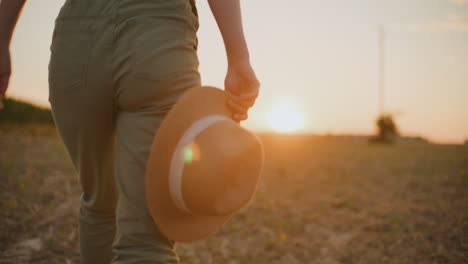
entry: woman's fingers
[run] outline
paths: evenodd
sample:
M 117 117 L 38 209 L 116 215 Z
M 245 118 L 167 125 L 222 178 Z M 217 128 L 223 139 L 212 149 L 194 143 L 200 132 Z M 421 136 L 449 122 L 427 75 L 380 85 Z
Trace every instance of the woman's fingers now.
M 231 99 L 228 99 L 227 104 L 228 106 L 234 114 L 235 113 L 242 114 L 247 113 L 248 109 L 249 108 L 244 106 L 240 104 L 239 104 L 235 101 Z
M 237 122 L 239 122 L 248 118 L 248 114 L 247 113 L 249 109 L 249 108 L 253 106 L 258 96 L 258 88 L 252 90 L 248 92 L 241 93 L 240 95 L 235 95 L 231 93 L 229 93 L 229 99 L 227 100 L 227 104 L 233 113 L 232 118 L 233 119 Z
M 255 101 L 258 96 L 258 90 L 254 90 L 246 93 L 242 93 L 241 95 L 230 95 L 231 99 L 237 102 L 237 104 L 241 105 L 248 108 L 252 106 L 255 102 Z
M 248 117 L 248 109 L 250 108 L 240 104 L 238 104 L 235 100 L 229 99 L 228 98 L 227 104 L 230 109 L 231 109 L 232 113 L 233 113 L 231 117 L 234 121 L 239 122 L 247 119 Z
M 243 114 L 234 114 L 232 115 L 232 119 L 234 119 L 234 121 L 239 122 L 239 121 L 246 120 L 248 117 L 247 113 Z
M 232 100 L 238 105 L 242 106 L 246 108 L 249 108 L 253 106 L 259 94 L 259 87 L 260 86 L 257 85 L 249 87 L 251 89 L 247 89 L 247 91 L 244 91 L 239 94 L 235 94 L 228 92 L 230 99 Z

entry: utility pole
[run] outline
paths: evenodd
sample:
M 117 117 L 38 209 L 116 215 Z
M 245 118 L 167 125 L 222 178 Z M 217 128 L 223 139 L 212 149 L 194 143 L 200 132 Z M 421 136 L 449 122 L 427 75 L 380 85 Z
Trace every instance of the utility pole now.
M 385 96 L 385 30 L 383 25 L 380 25 L 379 28 L 379 82 L 379 107 L 380 115 L 383 115 L 385 112 L 384 108 L 385 106 L 384 98 Z

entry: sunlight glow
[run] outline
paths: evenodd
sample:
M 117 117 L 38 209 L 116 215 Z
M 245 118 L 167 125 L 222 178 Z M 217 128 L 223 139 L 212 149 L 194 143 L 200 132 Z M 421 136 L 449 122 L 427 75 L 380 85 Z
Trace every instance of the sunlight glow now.
M 269 113 L 268 119 L 271 127 L 274 131 L 283 133 L 288 132 L 293 132 L 303 128 L 304 124 L 304 118 L 300 111 L 298 110 L 297 106 L 297 102 L 291 98 L 278 98 L 278 100 L 273 104 L 272 109 Z

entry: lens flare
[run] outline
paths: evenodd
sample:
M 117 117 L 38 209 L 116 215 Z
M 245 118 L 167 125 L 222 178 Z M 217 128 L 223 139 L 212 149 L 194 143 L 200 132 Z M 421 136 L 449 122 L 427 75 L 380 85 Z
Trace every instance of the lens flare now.
M 192 149 L 188 146 L 185 146 L 183 150 L 183 156 L 184 162 L 190 164 L 193 160 L 193 153 Z
M 198 145 L 195 143 L 191 143 L 191 144 L 184 147 L 182 151 L 182 157 L 184 161 L 185 164 L 190 164 L 194 161 L 198 161 L 200 158 L 200 151 Z

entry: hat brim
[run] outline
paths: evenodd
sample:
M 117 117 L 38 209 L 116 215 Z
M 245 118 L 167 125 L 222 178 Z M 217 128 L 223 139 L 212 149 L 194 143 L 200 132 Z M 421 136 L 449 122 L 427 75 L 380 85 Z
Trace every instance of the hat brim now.
M 168 186 L 169 169 L 173 152 L 179 140 L 184 132 L 189 128 L 193 121 L 198 120 L 209 115 L 222 115 L 230 117 L 231 113 L 226 104 L 227 97 L 224 91 L 213 87 L 205 87 L 193 88 L 186 92 L 177 102 L 162 122 L 154 139 L 148 160 L 146 174 L 146 197 L 149 210 L 152 217 L 155 223 L 161 232 L 170 239 L 179 242 L 193 242 L 204 238 L 216 232 L 228 221 L 233 214 L 217 216 L 201 216 L 184 213 L 176 207 L 171 198 Z

